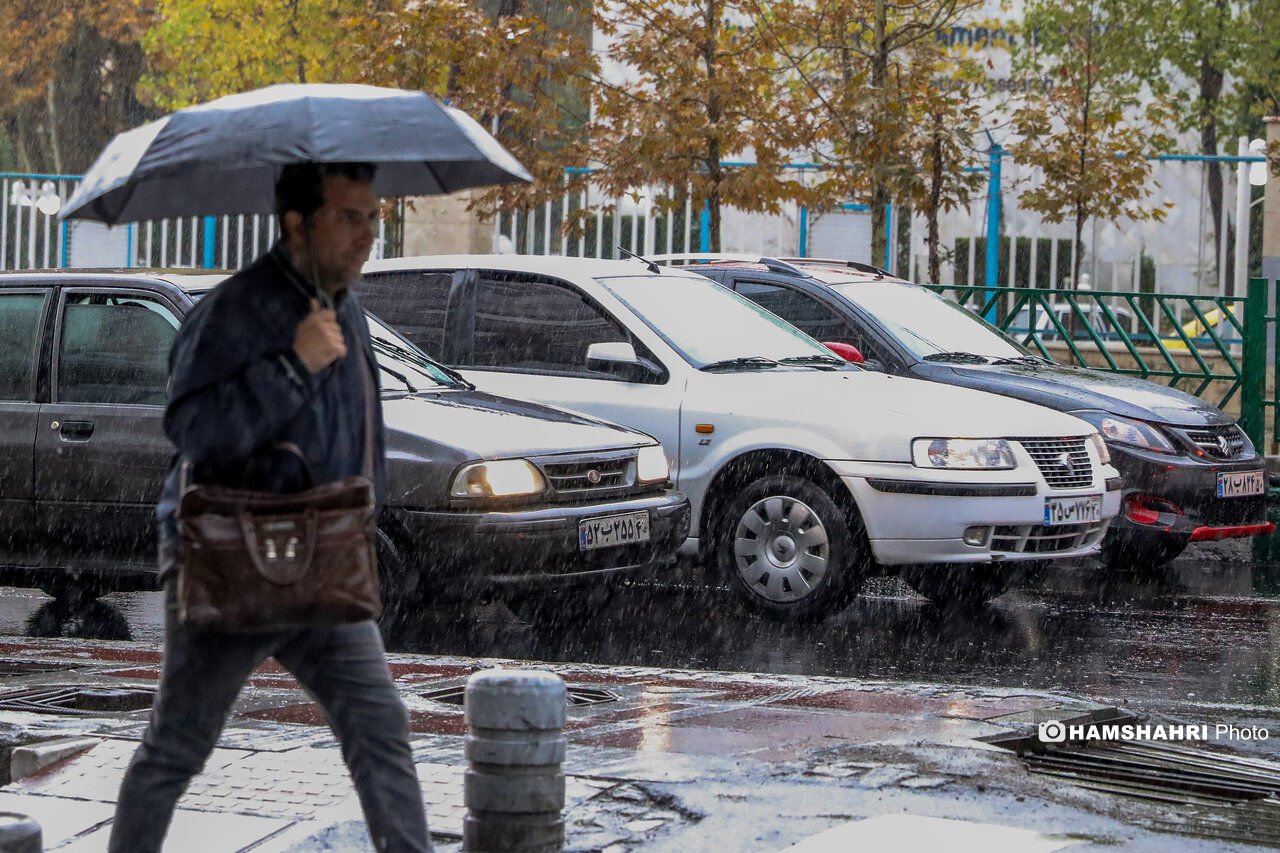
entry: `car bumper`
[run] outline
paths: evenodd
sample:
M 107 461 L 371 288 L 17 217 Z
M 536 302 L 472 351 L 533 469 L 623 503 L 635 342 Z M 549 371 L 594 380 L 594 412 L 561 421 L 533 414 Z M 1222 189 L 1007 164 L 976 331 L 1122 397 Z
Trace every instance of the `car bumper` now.
M 1113 526 L 1116 531 L 1140 531 L 1166 533 L 1202 540 L 1255 535 L 1269 532 L 1265 491 L 1257 495 L 1221 498 L 1217 496 L 1218 474 L 1223 473 L 1261 472 L 1266 484 L 1265 460 L 1260 456 L 1240 461 L 1202 462 L 1189 457 L 1155 453 L 1127 448 L 1112 448 L 1112 462 L 1124 477 L 1124 505 Z M 1145 495 L 1162 499 L 1174 504 L 1177 513 L 1157 504 L 1154 519 L 1151 512 L 1134 512 L 1133 507 L 1142 505 Z
M 391 509 L 412 542 L 407 561 L 418 569 L 432 592 L 471 593 L 487 590 L 564 587 L 610 580 L 647 573 L 668 562 L 688 534 L 690 520 L 689 501 L 677 491 L 587 505 L 560 505 L 508 511 L 423 511 Z M 583 550 L 579 543 L 579 523 L 585 520 L 645 511 L 649 520 L 649 539 L 645 542 Z
M 927 563 L 972 563 L 1070 558 L 1096 553 L 1110 523 L 1121 507 L 1121 480 L 1105 468 L 1088 488 L 1049 490 L 1043 481 L 1022 471 L 988 472 L 997 476 L 978 478 L 974 472 L 951 472 L 926 480 L 914 466 L 877 463 L 872 471 L 864 463 L 856 475 L 849 472 L 847 462 L 837 471 L 857 502 L 876 561 L 885 566 Z M 1100 521 L 1050 526 L 1044 523 L 1046 499 L 1089 496 L 1102 495 Z

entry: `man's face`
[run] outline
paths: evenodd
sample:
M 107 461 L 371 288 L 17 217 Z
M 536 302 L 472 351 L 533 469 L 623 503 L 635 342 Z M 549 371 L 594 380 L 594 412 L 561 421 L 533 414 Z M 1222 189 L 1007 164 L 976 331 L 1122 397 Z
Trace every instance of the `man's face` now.
M 287 215 L 298 225 L 290 236 L 291 248 L 295 248 L 301 261 L 300 272 L 317 277 L 319 286 L 336 291 L 358 280 L 364 262 L 368 259 L 374 240 L 374 229 L 379 216 L 380 208 L 371 183 L 357 182 L 342 176 L 326 176 L 322 181 L 324 204 L 313 214 L 309 237 L 301 240 L 301 216 L 295 211 Z

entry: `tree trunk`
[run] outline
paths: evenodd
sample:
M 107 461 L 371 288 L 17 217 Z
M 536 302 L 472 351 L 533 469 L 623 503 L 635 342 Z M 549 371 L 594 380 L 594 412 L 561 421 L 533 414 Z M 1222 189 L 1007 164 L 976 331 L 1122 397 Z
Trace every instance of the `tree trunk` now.
M 1201 102 L 1201 153 L 1207 157 L 1216 157 L 1218 153 L 1216 118 L 1216 110 L 1221 94 L 1224 76 L 1222 70 L 1214 67 L 1207 45 L 1200 59 L 1199 91 Z M 1206 177 L 1209 200 L 1214 247 L 1212 267 L 1217 273 L 1224 235 L 1221 232 L 1223 201 L 1223 175 L 1220 163 L 1216 160 L 1208 160 Z M 1228 265 L 1226 286 L 1230 287 L 1231 271 Z
M 1082 205 L 1078 204 L 1076 210 L 1070 290 L 1074 293 L 1078 293 L 1079 289 L 1083 251 L 1083 229 L 1087 218 Z M 1079 319 L 1075 310 L 1068 312 L 1067 327 L 1069 338 L 1073 341 L 1077 336 L 1077 332 L 1079 328 Z
M 876 95 L 874 100 L 881 115 L 886 114 L 888 110 L 886 89 L 888 76 L 887 19 L 885 0 L 875 0 L 873 27 L 873 53 L 871 59 L 871 86 Z M 888 241 L 886 207 L 890 200 L 884 166 L 877 163 L 872 172 L 871 211 L 872 234 L 871 239 L 872 258 L 868 259 L 874 266 L 887 257 Z
M 53 168 L 55 174 L 64 174 L 63 164 L 58 131 L 59 114 L 56 106 L 55 89 L 55 81 L 52 77 L 47 81 L 46 89 L 47 129 L 51 154 L 53 158 Z
M 23 124 L 18 114 L 14 112 L 5 117 L 6 128 L 13 143 L 20 170 L 29 173 L 35 171 L 27 149 Z M 8 199 L 0 199 L 0 203 L 8 203 Z
M 721 200 L 718 185 L 712 191 L 708 200 L 709 218 L 709 252 L 718 253 L 722 251 L 721 236 Z
M 715 89 L 718 57 L 716 41 L 721 10 L 721 0 L 706 0 L 703 10 L 707 36 L 702 44 L 703 57 L 706 67 L 706 78 L 708 85 L 707 115 L 709 132 L 707 142 L 707 163 L 709 189 L 707 203 L 709 210 L 709 247 L 711 252 L 721 252 L 721 194 L 720 189 L 723 178 L 721 140 L 719 134 L 720 125 L 724 118 L 722 105 Z
M 939 243 L 939 211 L 944 177 L 943 162 L 943 114 L 939 112 L 934 114 L 934 123 L 931 144 L 931 166 L 928 199 L 926 213 L 928 232 L 926 239 L 928 255 L 928 267 L 929 281 L 936 284 L 941 282 L 940 265 L 941 255 Z

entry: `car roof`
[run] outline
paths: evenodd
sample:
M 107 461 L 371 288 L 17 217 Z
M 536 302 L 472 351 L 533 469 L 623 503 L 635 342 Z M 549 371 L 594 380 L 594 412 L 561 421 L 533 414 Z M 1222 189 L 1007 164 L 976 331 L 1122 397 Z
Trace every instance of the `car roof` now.
M 62 268 L 6 271 L 0 274 L 0 285 L 36 284 L 57 283 L 67 285 L 85 285 L 99 283 L 116 283 L 129 279 L 137 281 L 164 282 L 188 292 L 197 292 L 210 289 L 233 273 L 226 270 L 199 270 L 187 268 L 160 269 L 144 268 Z
M 884 274 L 874 268 L 859 266 L 849 266 L 847 262 L 833 259 L 783 258 L 772 258 L 743 255 L 704 253 L 656 255 L 652 260 L 679 268 L 712 270 L 721 269 L 746 270 L 779 275 L 799 279 L 812 279 L 827 285 L 859 283 L 873 283 L 885 281 L 912 284 L 906 280 L 895 276 Z
M 602 259 L 553 255 L 474 254 L 470 255 L 432 255 L 375 260 L 364 264 L 365 273 L 423 269 L 479 268 L 506 271 L 544 274 L 550 276 L 574 276 L 594 278 L 608 278 L 653 275 L 641 260 Z M 666 271 L 658 274 L 671 274 Z

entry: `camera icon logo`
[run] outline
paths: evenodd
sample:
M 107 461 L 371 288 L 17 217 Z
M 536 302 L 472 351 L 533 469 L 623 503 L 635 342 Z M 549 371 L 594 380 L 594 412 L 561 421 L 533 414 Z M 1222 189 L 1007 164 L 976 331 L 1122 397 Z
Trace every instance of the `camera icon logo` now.
M 1062 722 L 1055 720 L 1039 723 L 1038 730 L 1039 740 L 1044 743 L 1063 743 L 1066 739 L 1066 727 Z

